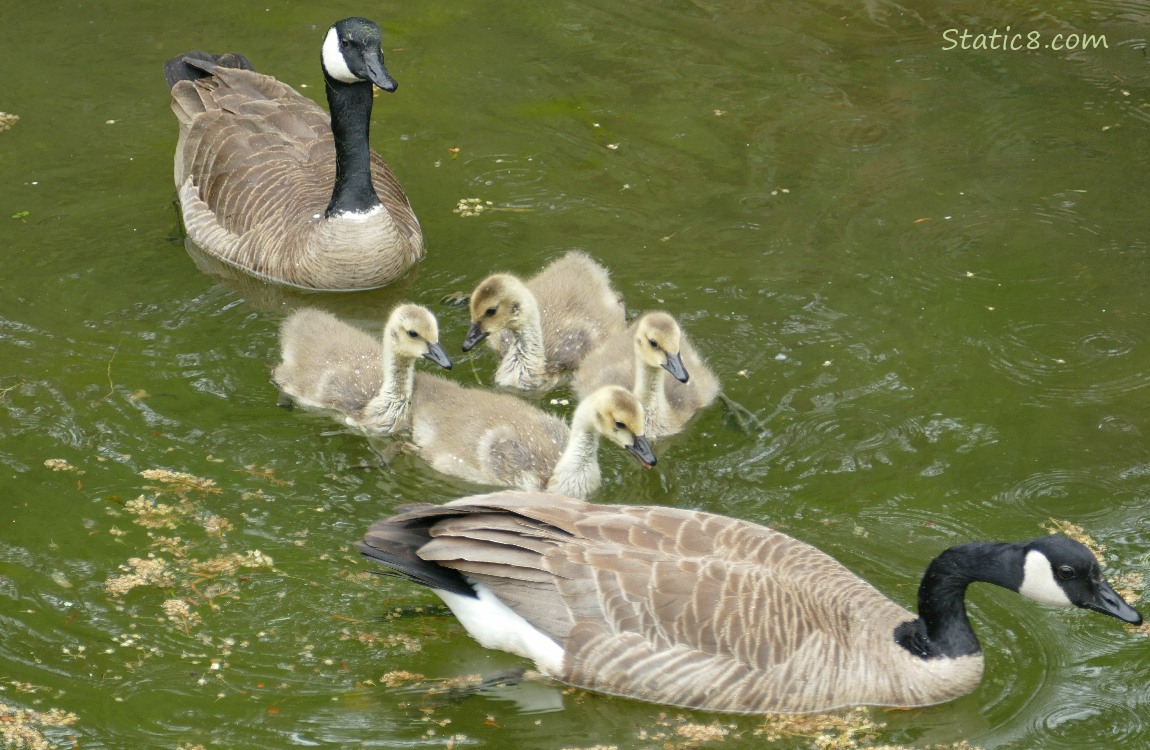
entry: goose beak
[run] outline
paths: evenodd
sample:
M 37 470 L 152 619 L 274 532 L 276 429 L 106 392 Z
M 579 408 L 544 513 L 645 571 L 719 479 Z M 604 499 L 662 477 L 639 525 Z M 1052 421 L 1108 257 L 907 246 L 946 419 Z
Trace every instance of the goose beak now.
M 641 464 L 646 468 L 650 468 L 656 465 L 657 460 L 648 440 L 643 435 L 637 435 L 632 445 L 625 447 L 629 452 L 638 459 Z
M 1101 581 L 1096 595 L 1093 599 L 1079 605 L 1085 608 L 1115 617 L 1125 622 L 1135 625 L 1139 625 L 1143 622 L 1141 615 L 1123 600 L 1106 581 Z
M 481 329 L 480 325 L 477 321 L 470 326 L 462 346 L 463 352 L 468 352 L 474 347 L 485 339 L 489 334 Z
M 393 92 L 397 89 L 398 84 L 388 71 L 384 65 L 382 51 L 376 51 L 367 53 L 364 58 L 365 63 L 369 80 L 382 90 L 389 92 Z
M 453 364 L 450 358 L 442 346 L 437 342 L 429 342 L 428 348 L 428 352 L 422 355 L 427 359 L 433 362 L 443 368 L 450 370 Z
M 687 383 L 689 379 L 689 375 L 684 366 L 682 360 L 680 352 L 675 354 L 668 354 L 666 361 L 662 366 L 665 369 L 681 383 Z

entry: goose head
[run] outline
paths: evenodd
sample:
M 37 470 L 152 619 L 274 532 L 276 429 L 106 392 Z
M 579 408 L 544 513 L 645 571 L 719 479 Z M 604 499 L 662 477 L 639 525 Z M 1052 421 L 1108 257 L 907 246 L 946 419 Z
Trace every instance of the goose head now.
M 490 335 L 505 329 L 517 330 L 521 327 L 529 309 L 534 309 L 534 297 L 525 285 L 515 277 L 508 274 L 496 274 L 483 279 L 470 296 L 470 309 L 471 323 L 463 345 L 463 351 L 467 352 Z
M 398 85 L 386 69 L 381 45 L 382 33 L 379 25 L 365 18 L 351 17 L 336 22 L 329 28 L 322 47 L 321 61 L 324 74 L 328 79 L 345 84 L 355 84 L 369 81 L 385 91 L 394 92 Z
M 1023 596 L 1042 603 L 1059 606 L 1084 608 L 1112 616 L 1125 622 L 1137 625 L 1143 622 L 1140 614 L 1124 601 L 1104 578 L 1098 560 L 1090 550 L 1079 542 L 1060 535 L 1050 535 L 1026 543 L 1021 574 L 1016 590 Z
M 682 383 L 688 382 L 689 374 L 686 370 L 681 357 L 681 330 L 672 316 L 661 312 L 652 312 L 640 318 L 636 326 L 635 339 L 635 349 L 637 357 L 649 367 L 661 367 Z
M 582 417 L 579 413 L 590 409 L 593 429 L 603 437 L 621 446 L 634 456 L 646 468 L 652 468 L 656 463 L 656 458 L 647 439 L 644 435 L 644 413 L 642 407 L 634 395 L 626 389 L 618 386 L 605 386 L 595 391 L 580 405 L 575 417 L 576 422 Z
M 412 304 L 404 304 L 396 308 L 390 316 L 384 333 L 385 337 L 396 357 L 411 360 L 423 357 L 446 369 L 451 369 L 452 361 L 440 344 L 437 319 L 427 308 Z

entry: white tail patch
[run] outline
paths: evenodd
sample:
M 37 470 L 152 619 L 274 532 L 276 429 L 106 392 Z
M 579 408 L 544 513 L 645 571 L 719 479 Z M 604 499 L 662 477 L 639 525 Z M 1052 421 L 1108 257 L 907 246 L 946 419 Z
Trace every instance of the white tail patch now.
M 1036 601 L 1047 604 L 1066 607 L 1074 606 L 1070 599 L 1055 578 L 1048 558 L 1041 552 L 1037 550 L 1030 550 L 1025 557 L 1023 580 L 1018 590 L 1019 594 Z
M 352 73 L 342 53 L 338 34 L 335 28 L 331 28 L 328 32 L 322 47 L 322 64 L 324 69 L 330 77 L 343 83 L 351 84 L 365 80 Z
M 540 671 L 548 675 L 557 676 L 561 674 L 565 651 L 561 646 L 498 599 L 485 585 L 468 580 L 478 595 L 478 599 L 436 589 L 435 593 L 443 600 L 470 635 L 484 647 L 506 651 L 533 660 Z

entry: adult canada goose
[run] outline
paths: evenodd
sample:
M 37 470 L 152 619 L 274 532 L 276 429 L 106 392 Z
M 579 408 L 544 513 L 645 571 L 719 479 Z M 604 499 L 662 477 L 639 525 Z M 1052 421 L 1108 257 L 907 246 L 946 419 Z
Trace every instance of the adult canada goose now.
M 302 406 L 335 412 L 348 424 L 365 430 L 388 433 L 410 429 L 411 401 L 415 361 L 422 357 L 450 370 L 452 362 L 438 341 L 438 328 L 435 316 L 423 306 L 402 303 L 392 311 L 383 330 L 382 343 L 371 335 L 340 320 L 330 313 L 314 308 L 301 309 L 289 316 L 280 327 L 282 360 L 273 370 L 273 380 L 285 395 Z
M 643 433 L 643 411 L 632 394 L 622 388 L 607 387 L 590 395 L 574 412 L 570 428 L 562 419 L 543 411 L 512 394 L 468 388 L 436 376 L 420 374 L 416 378 L 412 401 L 412 440 L 418 454 L 439 471 L 479 483 L 551 492 L 581 498 L 595 491 L 601 482 L 597 453 L 600 436 L 623 447 L 648 468 L 657 461 Z
M 369 148 L 369 131 L 374 85 L 391 92 L 398 86 L 384 66 L 380 26 L 364 18 L 346 18 L 333 25 L 324 37 L 321 59 L 330 114 L 286 84 L 256 72 L 243 55 L 190 52 L 165 62 L 165 72 L 180 130 L 175 156 L 175 179 L 188 238 L 207 253 L 256 275 L 301 288 L 329 290 L 367 289 L 390 284 L 424 255 L 422 232 L 402 187 L 381 157 Z
M 533 659 L 541 673 L 583 688 L 688 708 L 747 713 L 823 711 L 857 705 L 916 707 L 944 702 L 974 690 L 982 675 L 983 655 L 965 610 L 965 588 L 976 580 L 996 584 L 1043 603 L 1091 609 L 1137 625 L 1142 619 L 1107 583 L 1092 552 L 1079 543 L 1058 535 L 1017 543 L 973 542 L 949 548 L 931 562 L 918 589 L 918 616 L 897 605 L 825 553 L 781 533 L 752 523 L 703 512 L 661 507 L 596 505 L 557 496 L 509 492 L 464 498 L 439 506 L 419 506 L 373 524 L 359 550 L 401 576 L 433 589 L 480 644 Z
M 495 274 L 483 280 L 470 295 L 471 324 L 463 345 L 465 353 L 486 338 L 501 358 L 494 380 L 500 385 L 528 390 L 542 390 L 555 386 L 563 376 L 575 370 L 589 351 L 601 341 L 625 326 L 625 315 L 621 297 L 611 288 L 608 271 L 582 251 L 569 251 L 526 282 L 506 273 Z
M 620 385 L 633 391 L 644 408 L 646 435 L 650 440 L 679 432 L 695 412 L 712 404 L 720 390 L 718 379 L 697 354 L 673 317 L 663 312 L 650 312 L 640 317 L 625 330 L 613 335 L 592 351 L 574 373 L 574 390 L 581 397 L 606 383 Z

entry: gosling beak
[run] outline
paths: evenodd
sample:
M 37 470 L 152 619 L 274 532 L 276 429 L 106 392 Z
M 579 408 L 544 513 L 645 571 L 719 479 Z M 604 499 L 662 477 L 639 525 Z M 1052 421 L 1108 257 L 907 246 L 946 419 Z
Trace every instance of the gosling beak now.
M 437 342 L 429 342 L 428 351 L 422 356 L 443 368 L 450 370 L 453 364 L 450 358 L 442 346 Z
M 366 67 L 369 80 L 382 90 L 389 92 L 393 92 L 397 89 L 398 84 L 388 71 L 384 65 L 382 51 L 378 50 L 366 52 L 364 58 L 364 62 Z
M 1123 600 L 1106 581 L 1101 581 L 1096 595 L 1093 599 L 1079 605 L 1085 608 L 1115 617 L 1125 622 L 1135 625 L 1139 625 L 1143 622 L 1141 615 Z
M 463 352 L 468 352 L 474 347 L 485 339 L 489 334 L 481 329 L 480 325 L 477 321 L 469 327 L 467 334 L 462 346 Z
M 636 457 L 645 468 L 650 468 L 656 465 L 657 460 L 648 440 L 643 435 L 637 435 L 634 440 L 634 444 L 625 447 L 632 455 Z
M 684 366 L 682 360 L 680 352 L 675 354 L 668 354 L 666 361 L 662 366 L 665 369 L 681 383 L 686 383 L 689 379 L 689 375 Z

